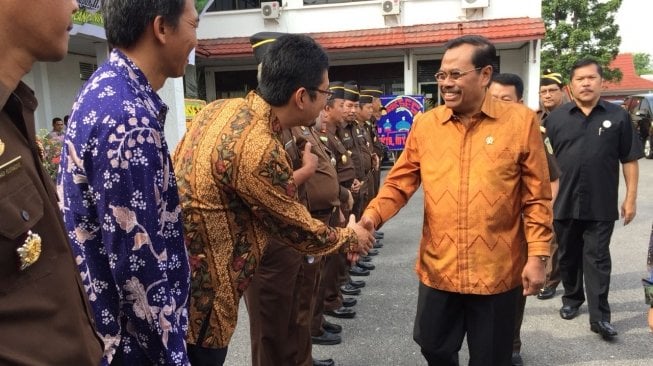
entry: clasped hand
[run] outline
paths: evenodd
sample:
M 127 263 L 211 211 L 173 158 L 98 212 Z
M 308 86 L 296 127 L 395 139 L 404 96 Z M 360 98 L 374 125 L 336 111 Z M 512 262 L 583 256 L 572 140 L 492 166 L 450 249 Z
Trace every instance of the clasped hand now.
M 347 254 L 347 258 L 350 263 L 356 263 L 361 255 L 366 255 L 373 246 L 375 241 L 374 234 L 374 226 L 371 220 L 365 216 L 358 222 L 355 221 L 355 215 L 350 215 L 349 221 L 347 227 L 353 229 L 357 235 L 358 241 L 357 245 L 352 246 L 350 250 Z

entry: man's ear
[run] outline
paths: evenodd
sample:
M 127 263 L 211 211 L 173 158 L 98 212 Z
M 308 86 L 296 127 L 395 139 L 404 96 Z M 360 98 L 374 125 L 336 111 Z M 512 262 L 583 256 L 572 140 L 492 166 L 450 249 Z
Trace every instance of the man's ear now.
M 299 110 L 304 110 L 305 104 L 308 100 L 306 99 L 309 98 L 306 88 L 302 87 L 300 87 L 294 92 L 293 97 L 294 100 L 296 105 Z
M 167 25 L 164 18 L 160 15 L 155 17 L 151 26 L 153 31 L 154 37 L 161 43 L 166 43 L 166 38 L 170 29 Z
M 489 87 L 492 81 L 493 69 L 492 65 L 487 65 L 480 70 L 481 72 L 481 79 L 486 88 L 490 88 Z

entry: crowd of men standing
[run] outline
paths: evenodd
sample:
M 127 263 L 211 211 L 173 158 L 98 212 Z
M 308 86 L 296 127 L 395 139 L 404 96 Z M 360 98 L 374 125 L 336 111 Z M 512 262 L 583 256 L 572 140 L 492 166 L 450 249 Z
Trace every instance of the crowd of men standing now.
M 436 76 L 445 104 L 417 117 L 403 152 L 381 186 L 379 170 L 381 149 L 374 128 L 380 112 L 380 87 L 360 86 L 354 81 L 329 81 L 327 53 L 311 38 L 303 35 L 257 34 L 251 40 L 259 65 L 259 86 L 244 98 L 214 101 L 200 112 L 171 157 L 162 129 L 168 108 L 156 92 L 169 77 L 183 76 L 189 52 L 196 46 L 197 11 L 192 0 L 142 2 L 106 0 L 101 7 L 108 39 L 114 50 L 82 89 L 74 105 L 63 145 L 61 168 L 56 188 L 45 178 L 37 157 L 33 118 L 36 100 L 20 79 L 35 61 L 59 60 L 65 55 L 71 14 L 77 10 L 76 1 L 59 0 L 44 8 L 9 0 L 0 16 L 1 24 L 16 24 L 16 32 L 0 29 L 4 40 L 0 72 L 0 183 L 4 218 L 1 233 L 0 364 L 222 365 L 236 325 L 240 298 L 244 296 L 250 316 L 252 359 L 254 365 L 333 365 L 333 360 L 313 360 L 311 344 L 337 344 L 342 327 L 323 317 L 354 318 L 355 295 L 366 284 L 349 276 L 369 275 L 382 233 L 374 232 L 399 211 L 421 185 L 425 193 L 424 224 L 416 268 L 419 280 L 418 304 L 413 336 L 429 365 L 457 365 L 461 342 L 468 337 L 471 365 L 519 365 L 519 328 L 525 295 L 547 299 L 555 294 L 557 262 L 564 291 L 560 315 L 564 320 L 576 317 L 583 302 L 588 301 L 590 329 L 608 340 L 618 335 L 611 322 L 608 295 L 611 268 L 609 246 L 617 211 L 618 166 L 622 163 L 627 192 L 620 211 L 626 225 L 635 217 L 639 158 L 643 155 L 627 112 L 600 99 L 602 67 L 594 60 L 579 60 L 570 71 L 572 103 L 548 106 L 545 97 L 563 87 L 559 75 L 550 72 L 542 78 L 543 117 L 520 104 L 519 82 L 512 98 L 491 98 L 490 83 L 511 83 L 494 75 L 495 47 L 482 36 L 463 36 L 447 42 L 440 69 Z M 554 229 L 559 243 L 558 258 L 545 281 Z

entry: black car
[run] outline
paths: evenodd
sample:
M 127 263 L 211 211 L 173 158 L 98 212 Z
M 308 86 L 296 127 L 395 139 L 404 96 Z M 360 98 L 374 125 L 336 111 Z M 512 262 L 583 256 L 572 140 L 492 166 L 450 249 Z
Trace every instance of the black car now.
M 641 94 L 629 96 L 624 100 L 623 106 L 630 114 L 634 127 L 638 131 L 645 155 L 647 159 L 653 159 L 653 137 L 651 133 L 651 123 L 653 116 L 653 93 Z

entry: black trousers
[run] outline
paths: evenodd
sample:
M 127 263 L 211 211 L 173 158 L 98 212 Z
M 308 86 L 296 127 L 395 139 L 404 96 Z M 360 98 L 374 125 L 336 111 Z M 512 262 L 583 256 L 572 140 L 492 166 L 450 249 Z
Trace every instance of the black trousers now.
M 225 361 L 228 349 L 227 347 L 218 349 L 214 349 L 202 347 L 194 345 L 188 344 L 187 349 L 189 359 L 191 366 L 222 366 Z
M 569 219 L 571 220 L 554 220 L 555 231 L 559 242 L 559 261 L 561 277 L 564 288 L 564 294 L 562 298 L 563 305 L 578 307 L 585 301 L 585 293 L 583 285 L 583 277 L 586 290 L 590 322 L 605 321 L 610 321 L 610 308 L 608 302 L 611 268 L 611 261 L 609 245 L 614 226 L 614 221 L 590 221 Z
M 430 366 L 459 366 L 458 354 L 466 333 L 470 357 L 469 366 L 510 366 L 517 297 L 522 295 L 519 288 L 495 295 L 473 295 L 448 292 L 430 288 L 420 282 L 413 338 L 420 345 L 422 353 Z

